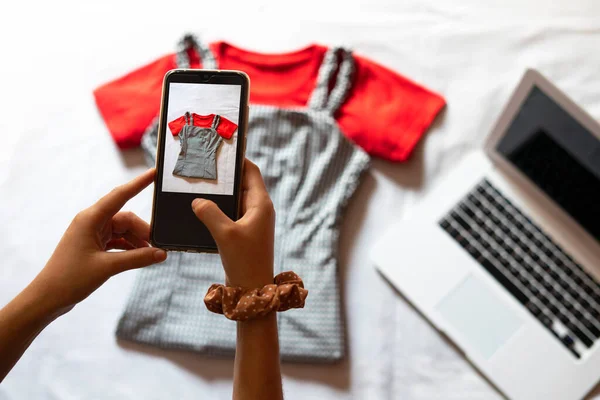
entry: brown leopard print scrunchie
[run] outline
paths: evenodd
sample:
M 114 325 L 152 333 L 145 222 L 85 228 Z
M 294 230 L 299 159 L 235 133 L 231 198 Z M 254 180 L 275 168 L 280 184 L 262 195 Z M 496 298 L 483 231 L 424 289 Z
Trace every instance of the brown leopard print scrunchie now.
M 284 311 L 294 308 L 303 308 L 309 291 L 304 288 L 303 282 L 299 276 L 291 271 L 278 274 L 274 279 L 274 284 L 267 285 L 260 289 L 250 289 L 238 287 L 230 287 L 219 284 L 213 284 L 208 290 L 204 300 L 206 306 L 209 311 L 220 314 L 231 320 L 244 321 L 264 316 L 274 311 Z

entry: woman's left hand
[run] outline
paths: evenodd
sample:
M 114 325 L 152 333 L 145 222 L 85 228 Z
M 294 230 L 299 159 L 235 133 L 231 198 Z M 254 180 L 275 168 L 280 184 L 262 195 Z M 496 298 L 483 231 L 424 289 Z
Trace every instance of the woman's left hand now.
M 125 203 L 147 187 L 154 179 L 156 169 L 150 169 L 130 182 L 115 188 L 95 204 L 76 215 L 46 265 L 28 288 L 43 294 L 55 312 L 63 313 L 69 310 L 76 304 L 86 298 L 112 276 L 124 271 L 147 266 L 164 261 L 168 254 L 163 250 L 150 247 L 149 242 L 150 225 L 131 212 L 119 212 Z M 113 249 L 125 250 L 120 252 L 106 252 Z

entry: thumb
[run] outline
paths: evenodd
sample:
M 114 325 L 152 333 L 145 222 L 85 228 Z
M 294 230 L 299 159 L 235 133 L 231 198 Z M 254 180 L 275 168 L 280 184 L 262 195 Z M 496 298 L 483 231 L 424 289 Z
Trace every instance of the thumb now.
M 217 240 L 224 228 L 234 223 L 231 219 L 223 213 L 219 207 L 213 202 L 209 200 L 197 198 L 192 201 L 192 209 L 199 220 L 206 225 L 212 236 Z
M 167 257 L 166 251 L 157 248 L 149 247 L 145 247 L 119 252 L 111 252 L 105 253 L 113 275 L 128 270 L 140 268 L 164 261 Z

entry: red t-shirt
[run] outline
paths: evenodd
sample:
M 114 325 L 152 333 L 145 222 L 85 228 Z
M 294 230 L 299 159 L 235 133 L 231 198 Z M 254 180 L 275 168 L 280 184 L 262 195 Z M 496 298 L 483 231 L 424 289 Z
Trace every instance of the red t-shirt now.
M 392 71 L 364 57 L 356 56 L 356 71 L 349 96 L 336 114 L 336 119 L 344 134 L 371 155 L 395 161 L 406 160 L 416 144 L 445 104 L 445 100 L 439 95 Z M 272 105 L 284 108 L 306 106 L 316 82 L 317 75 L 327 48 L 320 45 L 312 45 L 297 51 L 281 54 L 262 54 L 241 49 L 224 42 L 214 42 L 210 46 L 221 69 L 243 70 L 251 79 L 250 103 Z M 163 77 L 168 70 L 176 68 L 175 54 L 168 54 L 126 75 L 99 87 L 94 92 L 95 100 L 111 134 L 120 148 L 138 147 L 144 131 L 159 111 Z M 198 54 L 191 54 L 191 68 L 197 68 L 201 66 Z
M 237 124 L 236 124 L 224 117 L 220 116 L 216 130 L 219 135 L 225 139 L 231 139 L 237 128 Z M 199 115 L 195 113 L 191 113 L 194 126 L 207 128 L 212 126 L 216 114 L 203 115 Z M 186 123 L 185 115 L 175 119 L 168 123 L 168 126 L 174 136 L 177 136 Z

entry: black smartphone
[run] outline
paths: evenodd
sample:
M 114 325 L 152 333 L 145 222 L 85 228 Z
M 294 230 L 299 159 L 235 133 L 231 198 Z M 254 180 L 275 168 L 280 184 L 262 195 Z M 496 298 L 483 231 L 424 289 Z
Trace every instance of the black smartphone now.
M 158 136 L 156 164 L 157 170 L 154 189 L 150 240 L 153 246 L 168 250 L 202 252 L 215 252 L 218 248 L 207 228 L 198 220 L 191 208 L 192 200 L 199 197 L 214 201 L 224 213 L 234 220 L 240 217 L 243 164 L 245 154 L 249 93 L 249 77 L 241 71 L 175 69 L 168 72 L 164 77 Z

